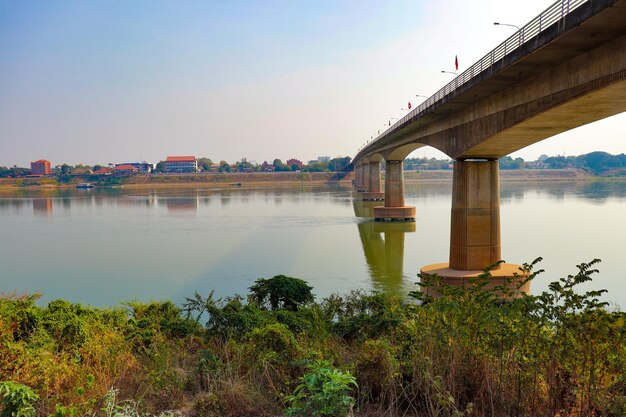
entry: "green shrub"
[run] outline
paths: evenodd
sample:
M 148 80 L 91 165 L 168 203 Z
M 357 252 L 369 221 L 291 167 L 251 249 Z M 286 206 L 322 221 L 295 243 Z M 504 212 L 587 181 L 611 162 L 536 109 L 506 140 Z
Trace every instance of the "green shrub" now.
M 357 388 L 356 379 L 348 373 L 344 373 L 331 367 L 331 363 L 324 361 L 319 361 L 310 365 L 307 372 L 302 376 L 301 382 L 294 391 L 293 395 L 286 397 L 285 401 L 291 405 L 283 413 L 288 417 L 308 417 L 312 416 L 327 417 L 345 417 L 350 413 L 354 404 L 354 400 L 349 394 L 352 388 Z
M 250 287 L 252 299 L 261 306 L 265 306 L 269 305 L 273 310 L 284 309 L 295 311 L 300 306 L 314 301 L 314 297 L 311 292 L 312 288 L 303 280 L 297 278 L 281 275 L 277 275 L 269 279 L 262 278 L 255 281 L 255 285 Z
M 354 291 L 339 302 L 335 299 L 333 303 L 334 313 L 336 317 L 333 323 L 333 329 L 340 336 L 349 340 L 354 339 L 376 338 L 396 327 L 403 321 L 403 303 L 401 297 L 377 292 L 366 293 L 362 291 Z
M 0 382 L 0 396 L 2 396 L 1 402 L 3 409 L 0 415 L 2 417 L 35 417 L 35 412 L 34 403 L 38 400 L 38 396 L 30 387 L 23 385 L 14 383 L 9 381 Z

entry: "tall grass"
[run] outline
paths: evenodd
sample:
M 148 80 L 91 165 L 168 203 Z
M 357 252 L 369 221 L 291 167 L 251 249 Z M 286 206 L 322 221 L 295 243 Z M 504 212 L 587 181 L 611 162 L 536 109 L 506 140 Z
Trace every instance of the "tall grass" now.
M 622 311 L 609 311 L 601 299 L 603 291 L 579 291 L 580 284 L 590 281 L 596 273 L 596 260 L 578 265 L 576 273 L 552 283 L 544 294 L 502 300 L 502 289 L 487 289 L 488 272 L 463 289 L 438 284 L 441 297 L 434 299 L 417 292 L 411 294 L 418 302 L 393 295 L 356 291 L 315 302 L 306 294 L 294 294 L 294 288 L 311 291 L 305 284 L 280 278 L 290 297 L 287 303 L 271 303 L 254 291 L 271 289 L 278 281 L 265 280 L 246 298 L 239 296 L 222 299 L 196 294 L 180 307 L 170 302 L 130 303 L 111 309 L 98 309 L 58 300 L 41 307 L 37 295 L 0 296 L 0 380 L 28 386 L 39 396 L 35 403 L 36 416 L 101 414 L 115 393 L 118 404 L 131 404 L 138 415 L 165 413 L 194 416 L 279 416 L 285 411 L 285 398 L 292 398 L 304 375 L 316 375 L 315 364 L 323 363 L 357 379 L 348 394 L 355 399 L 355 416 L 626 416 L 626 317 Z M 527 266 L 532 280 L 539 274 L 534 263 Z

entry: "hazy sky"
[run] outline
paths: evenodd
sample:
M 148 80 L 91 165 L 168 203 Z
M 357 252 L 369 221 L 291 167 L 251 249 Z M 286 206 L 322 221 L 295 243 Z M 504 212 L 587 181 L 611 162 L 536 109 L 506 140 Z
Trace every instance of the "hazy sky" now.
M 306 161 L 320 156 L 354 156 L 358 148 L 392 118 L 404 115 L 400 108 L 421 102 L 415 95 L 431 95 L 453 78 L 440 70 L 453 70 L 455 54 L 459 56 L 460 73 L 514 32 L 512 28 L 493 26 L 494 21 L 523 25 L 550 5 L 552 1 L 528 0 L 521 2 L 494 0 L 380 0 L 202 1 L 112 0 L 72 1 L 0 0 L 0 165 L 25 165 L 42 157 L 56 164 L 125 162 L 143 160 L 155 163 L 169 155 L 195 155 L 233 162 L 243 157 L 253 161 L 296 158 Z M 542 154 L 578 154 L 598 150 L 625 153 L 626 116 L 622 114 L 541 142 L 513 154 L 531 160 Z M 412 156 L 442 156 L 431 148 L 417 150 Z

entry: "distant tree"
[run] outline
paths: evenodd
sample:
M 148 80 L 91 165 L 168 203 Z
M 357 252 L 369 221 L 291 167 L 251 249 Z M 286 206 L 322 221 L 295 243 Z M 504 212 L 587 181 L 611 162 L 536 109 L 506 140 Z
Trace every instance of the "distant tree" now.
M 581 168 L 585 168 L 590 170 L 596 174 L 605 171 L 615 168 L 619 168 L 623 166 L 620 156 L 615 156 L 605 152 L 598 151 L 578 156 L 576 159 L 577 166 Z
M 330 171 L 334 172 L 338 172 L 347 170 L 350 164 L 351 158 L 349 157 L 338 157 L 330 160 L 327 165 L 327 169 Z
M 70 165 L 64 163 L 61 167 L 61 174 L 63 175 L 67 175 L 71 173 L 71 166 L 68 166 Z
M 310 172 L 324 172 L 326 168 L 325 167 L 323 163 L 317 162 L 312 162 L 304 168 L 303 171 Z
M 237 165 L 237 170 L 240 172 L 248 171 L 252 171 L 254 170 L 254 166 L 252 163 L 248 161 L 246 157 L 242 157 L 241 161 L 237 161 L 235 164 Z
M 230 163 L 229 165 L 226 161 L 222 160 L 221 162 L 220 160 L 220 171 L 223 172 L 230 172 L 231 170 Z
M 165 161 L 160 161 L 156 164 L 155 171 L 155 172 L 160 173 L 166 172 L 166 166 Z
M 544 162 L 550 170 L 551 169 L 560 169 L 565 168 L 568 166 L 568 162 L 566 158 L 563 156 L 557 156 L 553 157 L 549 157 L 544 160 Z
M 197 163 L 199 168 L 203 170 L 204 171 L 209 171 L 211 170 L 211 166 L 213 163 L 211 159 L 204 157 L 200 158 L 198 158 Z
M 500 169 L 507 170 L 519 169 L 523 168 L 525 163 L 523 159 L 518 157 L 519 158 L 514 159 L 509 156 L 505 156 L 507 157 L 500 158 L 499 161 L 499 165 Z
M 284 164 L 281 159 L 274 159 L 273 164 L 275 172 L 276 171 L 287 171 L 291 170 L 291 167 Z

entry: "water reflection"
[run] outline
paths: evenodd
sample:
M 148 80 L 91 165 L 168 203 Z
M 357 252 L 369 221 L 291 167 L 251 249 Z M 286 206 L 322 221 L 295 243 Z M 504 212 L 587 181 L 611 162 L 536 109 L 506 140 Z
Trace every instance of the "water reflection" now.
M 53 201 L 51 197 L 40 199 L 33 199 L 33 210 L 34 214 L 45 217 L 49 217 L 52 215 L 53 207 Z
M 380 201 L 363 201 L 355 199 L 353 201 L 353 206 L 354 212 L 356 217 L 363 218 L 367 218 L 374 219 L 374 207 L 382 205 Z
M 558 200 L 574 196 L 597 203 L 604 203 L 607 199 L 614 198 L 622 199 L 626 197 L 626 182 L 622 181 L 595 181 L 591 182 L 560 181 L 547 183 L 535 182 L 501 182 L 501 201 L 518 200 L 522 200 L 525 194 L 531 192 L 540 195 L 547 195 Z
M 370 220 L 358 222 L 359 235 L 365 258 L 374 288 L 381 291 L 401 293 L 405 287 L 404 276 L 404 255 L 405 233 L 416 232 L 416 222 L 378 222 L 373 219 L 373 207 L 381 205 L 381 202 L 366 202 L 355 200 L 353 204 L 355 215 L 362 218 L 370 218 Z
M 159 203 L 164 203 L 169 213 L 174 214 L 196 214 L 198 207 L 198 196 L 193 197 L 159 198 Z

